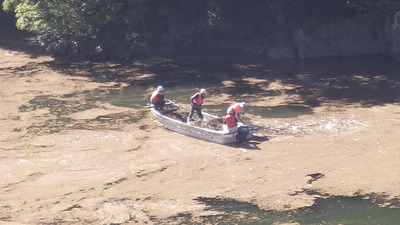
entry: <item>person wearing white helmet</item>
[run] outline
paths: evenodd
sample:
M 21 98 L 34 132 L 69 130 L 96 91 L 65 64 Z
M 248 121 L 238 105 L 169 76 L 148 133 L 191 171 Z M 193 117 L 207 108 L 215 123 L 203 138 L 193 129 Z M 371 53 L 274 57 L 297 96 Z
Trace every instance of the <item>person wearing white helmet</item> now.
M 154 91 L 153 92 L 150 98 L 150 100 L 156 110 L 161 110 L 163 109 L 165 104 L 164 95 L 164 88 L 162 86 L 158 86 L 156 90 Z
M 196 93 L 190 98 L 191 102 L 191 108 L 187 119 L 187 123 L 190 123 L 190 121 L 194 113 L 195 110 L 200 120 L 203 120 L 203 115 L 201 111 L 202 109 L 202 104 L 205 98 L 207 93 L 206 89 L 202 88 L 204 89 L 200 89 L 200 91 Z
M 236 103 L 231 105 L 227 110 L 228 114 L 232 109 L 234 111 L 235 115 L 235 116 L 239 121 L 243 123 L 243 120 L 241 118 L 241 114 L 244 115 L 245 113 L 245 109 L 246 103 L 244 102 L 239 102 L 241 103 Z

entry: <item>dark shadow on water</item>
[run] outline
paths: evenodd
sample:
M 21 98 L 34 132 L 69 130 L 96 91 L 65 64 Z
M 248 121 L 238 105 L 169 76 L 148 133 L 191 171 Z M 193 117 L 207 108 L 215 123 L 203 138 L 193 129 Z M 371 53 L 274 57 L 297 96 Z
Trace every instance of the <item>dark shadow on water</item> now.
M 305 225 L 327 224 L 332 225 L 343 224 L 374 225 L 378 224 L 383 225 L 396 225 L 400 220 L 400 211 L 398 203 L 396 208 L 380 207 L 371 200 L 363 197 L 349 197 L 335 196 L 327 198 L 318 198 L 312 206 L 290 211 L 283 211 L 263 210 L 251 203 L 238 201 L 233 199 L 211 198 L 200 197 L 195 200 L 204 205 L 206 211 L 211 211 L 216 212 L 211 216 L 203 216 L 196 218 L 189 214 L 183 214 L 170 218 L 166 221 L 161 222 L 178 222 L 181 224 L 237 224 L 268 225 L 286 223 L 291 223 Z
M 358 103 L 365 107 L 382 104 L 400 102 L 400 77 L 398 73 L 400 69 L 400 64 L 383 55 L 373 56 L 345 57 L 334 57 L 318 59 L 288 60 L 268 60 L 259 56 L 243 54 L 239 55 L 230 55 L 171 58 L 167 65 L 157 66 L 148 68 L 155 74 L 156 82 L 164 82 L 172 87 L 188 84 L 199 87 L 211 87 L 210 95 L 224 93 L 232 96 L 232 101 L 241 101 L 256 102 L 260 96 L 265 97 L 284 95 L 295 95 L 300 97 L 304 104 L 311 107 L 316 106 L 321 102 L 334 100 L 339 107 L 348 104 Z M 273 82 L 291 86 L 291 89 L 279 89 L 265 91 L 265 88 L 272 84 Z M 229 87 L 222 84 L 228 80 L 232 83 Z M 256 79 L 258 82 L 253 82 L 247 78 Z
M 400 102 L 400 63 L 393 60 L 386 55 L 338 57 L 331 57 L 315 59 L 287 60 L 278 60 L 268 59 L 262 55 L 257 55 L 231 52 L 222 54 L 199 54 L 192 51 L 184 54 L 142 58 L 136 59 L 130 62 L 94 61 L 80 61 L 54 60 L 42 64 L 65 75 L 87 77 L 97 82 L 107 82 L 126 83 L 141 86 L 145 90 L 149 90 L 161 84 L 171 89 L 182 89 L 188 91 L 181 94 L 191 93 L 198 88 L 204 87 L 210 90 L 209 97 L 221 94 L 228 94 L 230 97 L 229 101 L 258 102 L 260 97 L 287 96 L 295 96 L 300 102 L 312 108 L 321 102 L 325 102 L 340 107 L 356 103 L 366 107 Z M 21 51 L 33 57 L 44 55 L 44 50 L 38 44 L 33 35 L 16 29 L 13 23 L 3 21 L 0 27 L 0 47 L 12 51 Z M 266 90 L 271 85 L 279 84 L 277 88 Z M 279 88 L 280 83 L 292 88 Z M 138 97 L 148 96 L 150 94 L 145 92 Z M 182 101 L 186 101 L 187 96 L 182 97 Z M 18 75 L 20 71 L 16 70 L 14 74 Z M 293 103 L 288 101 L 287 106 Z
M 290 99 L 297 99 L 296 102 L 285 102 L 271 109 L 272 117 L 277 116 L 282 108 L 295 111 L 300 115 L 309 114 L 312 108 L 324 103 L 339 107 L 344 107 L 350 104 L 359 104 L 363 107 L 367 107 L 400 102 L 400 77 L 398 73 L 400 69 L 400 64 L 385 56 L 334 57 L 318 59 L 286 60 L 276 60 L 266 59 L 262 56 L 241 54 L 237 55 L 200 55 L 192 54 L 192 56 L 159 57 L 138 59 L 129 63 L 101 62 L 75 62 L 55 61 L 44 64 L 59 72 L 73 76 L 85 76 L 97 82 L 114 82 L 129 83 L 135 86 L 141 86 L 144 91 L 139 97 L 150 97 L 150 91 L 160 85 L 164 86 L 168 97 L 168 93 L 179 102 L 188 102 L 189 97 L 200 88 L 206 88 L 208 92 L 208 98 L 212 100 L 213 96 L 228 95 L 230 99 L 222 104 L 234 102 L 246 101 L 250 106 L 262 97 L 286 96 Z M 293 103 L 299 106 L 293 107 Z M 255 109 L 255 113 L 259 112 Z

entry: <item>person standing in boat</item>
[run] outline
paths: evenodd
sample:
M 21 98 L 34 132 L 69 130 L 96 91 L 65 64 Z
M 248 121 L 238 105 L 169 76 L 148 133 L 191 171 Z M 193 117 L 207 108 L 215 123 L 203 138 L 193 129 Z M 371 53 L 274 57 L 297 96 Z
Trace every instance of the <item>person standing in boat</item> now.
M 163 109 L 165 104 L 164 95 L 164 88 L 162 86 L 158 86 L 156 90 L 152 93 L 150 100 L 156 110 L 161 110 Z
M 237 119 L 239 121 L 243 123 L 243 120 L 241 118 L 241 114 L 244 115 L 245 113 L 245 106 L 246 106 L 245 102 L 239 102 L 241 103 L 236 103 L 232 105 L 227 109 L 227 113 L 229 113 L 232 109 L 234 112 L 235 116 Z
M 235 113 L 232 108 L 226 113 L 228 113 L 224 118 L 223 116 L 223 121 L 224 125 L 223 126 L 223 130 L 227 133 L 235 133 L 237 130 L 237 123 L 238 121 L 236 117 L 235 118 Z
M 190 123 L 190 121 L 194 113 L 195 110 L 200 120 L 203 120 L 203 115 L 201 111 L 202 109 L 202 104 L 207 94 L 206 89 L 201 89 L 200 92 L 195 93 L 190 99 L 191 101 L 191 108 L 187 119 L 187 123 Z

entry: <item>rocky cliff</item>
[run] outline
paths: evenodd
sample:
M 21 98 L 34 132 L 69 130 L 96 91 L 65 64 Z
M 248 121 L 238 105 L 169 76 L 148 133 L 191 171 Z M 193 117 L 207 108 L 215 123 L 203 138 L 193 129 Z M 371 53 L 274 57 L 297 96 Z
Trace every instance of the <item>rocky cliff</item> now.
M 392 16 L 378 17 L 356 16 L 352 18 L 342 18 L 322 23 L 315 23 L 311 25 L 295 28 L 293 28 L 292 36 L 285 39 L 277 41 L 278 44 L 264 49 L 267 56 L 271 58 L 311 58 L 333 56 L 366 55 L 379 54 L 389 54 L 397 60 L 400 60 L 400 11 Z

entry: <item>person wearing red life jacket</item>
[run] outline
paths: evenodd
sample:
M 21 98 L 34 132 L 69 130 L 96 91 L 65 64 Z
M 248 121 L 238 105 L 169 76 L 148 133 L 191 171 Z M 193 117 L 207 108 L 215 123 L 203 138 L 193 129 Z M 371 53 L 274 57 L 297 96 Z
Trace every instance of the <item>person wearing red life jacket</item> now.
M 239 102 L 241 103 L 236 103 L 230 106 L 227 110 L 227 112 L 231 112 L 229 111 L 233 110 L 235 114 L 235 116 L 238 120 L 239 121 L 243 123 L 243 120 L 241 118 L 241 114 L 244 115 L 245 113 L 245 109 L 246 103 L 244 102 Z
M 201 111 L 202 109 L 202 104 L 207 94 L 206 89 L 201 89 L 200 92 L 195 93 L 190 99 L 191 101 L 191 107 L 190 112 L 187 119 L 187 123 L 190 123 L 190 121 L 194 113 L 195 110 L 200 120 L 203 120 L 203 115 Z
M 150 98 L 150 100 L 156 110 L 161 110 L 163 109 L 165 104 L 164 95 L 164 90 L 162 86 L 158 86 L 156 90 L 154 91 L 153 92 Z
M 235 113 L 232 108 L 231 110 L 226 113 L 228 113 L 223 119 L 223 124 L 224 122 L 223 129 L 226 133 L 235 133 L 237 130 L 237 124 L 238 120 L 237 119 L 235 116 Z

